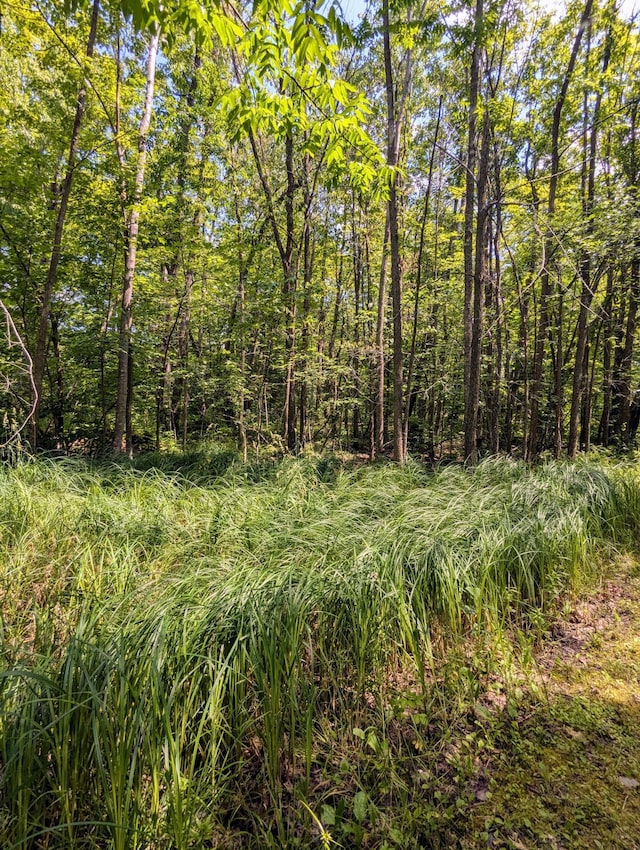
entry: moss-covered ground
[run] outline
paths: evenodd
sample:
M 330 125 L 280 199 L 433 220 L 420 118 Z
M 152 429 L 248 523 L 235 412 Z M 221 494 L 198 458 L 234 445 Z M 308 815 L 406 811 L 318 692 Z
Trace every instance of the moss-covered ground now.
M 530 683 L 524 680 L 519 704 L 508 703 L 504 712 L 490 721 L 492 744 L 480 762 L 484 782 L 470 813 L 469 828 L 460 840 L 463 847 L 554 848 L 599 848 L 631 850 L 640 846 L 640 567 L 631 559 L 618 559 L 598 593 L 567 606 L 564 616 L 556 622 L 529 666 Z

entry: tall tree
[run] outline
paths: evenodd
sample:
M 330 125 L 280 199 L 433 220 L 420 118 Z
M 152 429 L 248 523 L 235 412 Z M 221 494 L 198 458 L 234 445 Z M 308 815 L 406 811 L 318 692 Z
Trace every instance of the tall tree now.
M 552 259 L 557 250 L 554 228 L 554 219 L 558 186 L 560 175 L 560 135 L 562 114 L 582 41 L 583 35 L 588 25 L 593 6 L 593 0 L 587 0 L 584 7 L 573 43 L 569 60 L 554 106 L 551 130 L 551 154 L 550 177 L 544 234 L 542 244 L 543 265 L 541 279 L 541 286 L 534 358 L 529 427 L 528 457 L 532 460 L 536 458 L 540 447 L 540 433 L 539 424 L 540 410 L 544 388 L 543 382 L 546 345 L 550 322 L 550 303 L 555 287 L 551 272 Z M 556 455 L 560 451 L 559 441 L 560 435 L 556 429 L 555 438 Z M 556 396 L 560 389 L 556 380 Z
M 393 322 L 393 456 L 397 462 L 404 463 L 406 456 L 406 447 L 404 443 L 403 414 L 403 354 L 402 301 L 402 263 L 399 228 L 400 196 L 399 164 L 401 136 L 413 78 L 413 51 L 411 47 L 405 49 L 400 72 L 401 80 L 399 88 L 394 76 L 391 42 L 391 29 L 389 0 L 383 0 L 382 7 L 384 70 L 385 80 L 387 130 L 386 137 L 386 160 L 390 176 L 387 207 L 390 252 L 389 257 L 390 266 Z
M 477 127 L 477 117 L 480 88 L 480 71 L 484 10 L 483 0 L 476 0 L 473 22 L 473 46 L 471 55 L 467 139 L 467 151 L 465 167 L 464 257 L 464 459 L 474 465 L 477 461 L 478 419 L 480 395 L 480 366 L 479 359 L 481 347 L 482 319 L 482 282 L 481 269 L 484 246 L 480 224 L 477 231 L 474 253 L 474 227 L 476 203 Z M 483 217 L 485 212 L 480 210 L 480 185 L 478 185 L 478 208 Z
M 81 126 L 86 108 L 88 82 L 84 72 L 78 93 L 68 152 L 65 175 L 59 190 L 59 197 L 51 250 L 45 282 L 40 298 L 40 309 L 36 342 L 33 358 L 31 441 L 33 447 L 37 446 L 39 431 L 39 419 L 43 390 L 43 381 L 45 370 L 51 299 L 56 287 L 58 267 L 62 250 L 63 236 L 71 190 L 76 168 Z M 98 0 L 93 1 L 86 51 L 87 61 L 92 59 L 95 47 L 100 5 Z M 53 190 L 58 194 L 58 186 Z
M 132 444 L 131 435 L 127 428 L 127 422 L 131 404 L 132 376 L 131 338 L 132 322 L 132 303 L 139 229 L 140 207 L 144 185 L 145 170 L 147 155 L 147 137 L 151 122 L 156 70 L 156 63 L 160 34 L 157 29 L 149 41 L 146 71 L 146 82 L 143 108 L 138 130 L 138 144 L 134 190 L 126 218 L 124 235 L 125 259 L 119 326 L 118 375 L 116 406 L 116 415 L 112 445 L 114 454 L 132 453 Z
M 580 414 L 587 404 L 588 376 L 587 341 L 589 314 L 600 276 L 594 274 L 591 250 L 588 244 L 594 233 L 594 212 L 597 146 L 603 90 L 599 87 L 591 116 L 588 111 L 588 100 L 586 88 L 584 99 L 583 188 L 582 208 L 587 246 L 584 250 L 579 269 L 581 282 L 580 306 L 576 332 L 576 348 L 572 390 L 567 453 L 570 459 L 575 459 L 578 450 L 580 431 Z M 602 62 L 602 76 L 606 75 L 610 60 L 612 43 L 612 25 L 610 25 L 606 36 Z

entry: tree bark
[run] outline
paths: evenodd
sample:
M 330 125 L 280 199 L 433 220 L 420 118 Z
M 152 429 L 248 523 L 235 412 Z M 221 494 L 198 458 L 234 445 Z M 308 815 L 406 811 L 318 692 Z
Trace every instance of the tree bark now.
M 477 435 L 479 396 L 478 345 L 480 341 L 479 330 L 475 323 L 479 313 L 476 304 L 476 299 L 479 282 L 477 278 L 477 248 L 474 264 L 474 230 L 476 186 L 477 140 L 477 112 L 479 92 L 481 37 L 483 22 L 483 0 L 476 0 L 474 16 L 474 36 L 470 72 L 468 126 L 465 185 L 464 238 L 464 304 L 463 313 L 464 335 L 464 459 L 471 464 L 477 463 Z
M 308 430 L 308 400 L 309 392 L 307 372 L 309 355 L 309 346 L 310 332 L 309 328 L 310 316 L 310 294 L 313 273 L 314 249 L 308 220 L 304 225 L 303 244 L 303 298 L 301 322 L 301 355 L 299 367 L 300 371 L 299 412 L 299 440 L 302 447 L 306 445 Z M 312 199 L 309 175 L 309 156 L 305 154 L 304 163 L 304 203 L 305 209 L 310 209 Z
M 384 403 L 385 385 L 385 362 L 384 339 L 385 311 L 387 296 L 386 286 L 389 234 L 389 218 L 387 213 L 385 217 L 385 225 L 383 241 L 378 293 L 376 333 L 376 348 L 377 370 L 375 409 L 375 434 L 374 447 L 375 455 L 380 456 L 384 451 L 384 439 L 385 417 Z
M 112 447 L 113 453 L 117 455 L 127 451 L 125 436 L 128 416 L 127 416 L 130 381 L 129 374 L 132 319 L 132 301 L 139 227 L 140 204 L 144 183 L 147 149 L 147 137 L 151 120 L 155 80 L 156 62 L 159 40 L 159 32 L 151 36 L 148 52 L 145 95 L 143 111 L 138 131 L 138 153 L 134 193 L 125 231 L 125 268 L 123 282 L 119 331 L 118 372 L 118 385 L 116 401 L 116 417 Z
M 387 207 L 389 226 L 393 321 L 393 454 L 395 461 L 402 464 L 405 460 L 405 453 L 403 437 L 403 362 L 402 339 L 402 275 L 399 234 L 399 217 L 398 176 L 396 172 L 391 177 Z M 389 7 L 389 0 L 383 0 L 383 43 L 387 113 L 387 165 L 396 170 L 399 160 L 400 137 L 402 122 L 402 109 L 397 107 L 391 55 Z M 405 86 L 400 103 L 401 108 L 408 90 L 408 80 L 405 78 Z M 410 57 L 407 57 L 407 70 L 410 66 Z

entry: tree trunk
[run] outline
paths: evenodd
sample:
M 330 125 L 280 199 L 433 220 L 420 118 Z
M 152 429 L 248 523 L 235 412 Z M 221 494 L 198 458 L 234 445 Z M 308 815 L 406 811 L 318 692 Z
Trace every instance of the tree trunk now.
M 192 269 L 187 269 L 185 273 L 185 291 L 178 338 L 178 352 L 181 368 L 181 392 L 179 417 L 180 427 L 180 435 L 182 450 L 186 451 L 188 431 L 188 414 L 190 397 L 188 367 L 189 353 L 189 343 L 191 316 L 191 299 L 194 277 Z
M 507 452 L 511 452 L 512 442 L 512 400 L 511 385 L 507 389 L 507 401 L 505 413 L 504 429 L 501 430 L 500 423 L 502 387 L 510 372 L 509 351 L 509 325 L 507 321 L 502 284 L 502 265 L 500 247 L 500 241 L 502 229 L 502 201 L 501 174 L 498 147 L 494 137 L 494 159 L 495 223 L 492 242 L 494 261 L 494 297 L 496 350 L 495 363 L 495 380 L 491 405 L 495 434 L 491 452 L 497 455 L 503 441 Z M 505 439 L 500 441 L 502 433 Z
M 554 457 L 559 460 L 562 450 L 564 401 L 563 373 L 564 359 L 564 340 L 563 336 L 564 322 L 564 293 L 561 287 L 560 281 L 558 281 L 558 291 L 557 295 L 558 301 L 556 337 L 556 357 L 554 381 L 555 414 L 554 427 Z
M 306 446 L 308 431 L 308 399 L 309 393 L 307 371 L 308 367 L 310 330 L 309 330 L 311 301 L 310 300 L 313 271 L 314 251 L 314 246 L 312 242 L 309 221 L 305 221 L 303 237 L 303 298 L 301 324 L 301 345 L 299 406 L 299 440 L 302 447 Z M 306 154 L 304 161 L 304 204 L 305 210 L 310 210 L 312 199 L 309 178 L 309 158 Z
M 283 441 L 289 451 L 296 448 L 295 371 L 296 312 L 296 268 L 294 260 L 295 232 L 294 201 L 297 184 L 294 169 L 294 142 L 292 133 L 288 133 L 285 139 L 285 155 L 286 187 L 284 196 L 285 216 L 285 234 L 283 239 L 276 217 L 273 193 L 267 176 L 258 142 L 259 138 L 250 129 L 249 138 L 256 166 L 267 206 L 267 213 L 280 258 L 283 274 L 283 293 L 285 312 L 285 375 L 282 426 Z
M 243 463 L 247 464 L 248 459 L 248 445 L 245 418 L 246 396 L 246 361 L 245 324 L 246 320 L 245 313 L 245 305 L 246 275 L 245 271 L 242 267 L 242 259 L 240 255 L 240 278 L 239 283 L 240 305 L 241 339 L 240 337 L 241 354 L 240 361 L 240 390 L 238 404 L 238 423 L 240 450 L 242 451 Z
M 474 19 L 474 38 L 470 71 L 468 126 L 465 185 L 464 238 L 464 304 L 463 313 L 464 335 L 464 460 L 472 464 L 477 463 L 477 437 L 479 394 L 479 377 L 477 347 L 480 341 L 479 330 L 475 325 L 477 311 L 476 302 L 479 281 L 474 273 L 474 229 L 476 185 L 477 137 L 477 111 L 479 92 L 481 37 L 483 22 L 483 0 L 476 0 Z M 475 269 L 477 271 L 477 245 Z
M 118 367 L 118 385 L 116 403 L 116 417 L 112 447 L 114 454 L 120 454 L 127 450 L 125 438 L 130 380 L 129 375 L 129 349 L 131 341 L 132 313 L 131 309 L 136 262 L 137 243 L 139 227 L 140 204 L 144 183 L 147 149 L 147 137 L 151 120 L 159 33 L 155 33 L 150 39 L 147 64 L 145 97 L 143 111 L 138 132 L 138 153 L 134 193 L 125 231 L 125 269 L 123 281 L 119 334 Z
M 56 286 L 58 267 L 61 253 L 63 234 L 71 188 L 75 171 L 80 131 L 86 108 L 87 80 L 83 78 L 78 94 L 65 175 L 61 190 L 53 237 L 53 241 L 45 284 L 42 292 L 35 352 L 33 358 L 33 402 L 31 426 L 31 441 L 33 449 L 37 446 L 39 425 L 39 415 L 44 377 L 51 298 Z M 94 0 L 86 51 L 86 57 L 90 61 L 94 51 L 99 13 L 99 0 Z
M 587 0 L 582 15 L 578 31 L 575 37 L 568 65 L 554 109 L 551 139 L 551 169 L 547 211 L 547 219 L 543 242 L 543 267 L 536 342 L 534 356 L 529 428 L 528 459 L 535 460 L 539 450 L 539 416 L 542 398 L 546 342 L 549 329 L 550 309 L 550 300 L 554 289 L 551 279 L 550 266 L 555 235 L 553 229 L 553 222 L 560 169 L 560 151 L 559 147 L 560 125 L 563 108 L 584 32 L 590 19 L 593 0 Z
M 628 446 L 630 441 L 629 425 L 631 401 L 631 378 L 634 346 L 637 324 L 637 315 L 638 301 L 640 297 L 640 257 L 632 259 L 631 268 L 631 275 L 624 346 L 622 354 L 622 361 L 620 365 L 618 387 L 618 402 L 617 429 L 623 444 Z M 635 248 L 640 250 L 640 244 Z
M 567 453 L 570 459 L 575 459 L 578 450 L 579 430 L 582 409 L 588 404 L 588 356 L 586 358 L 588 321 L 590 309 L 599 279 L 592 281 L 591 257 L 588 248 L 584 251 L 580 265 L 581 293 L 576 338 L 576 350 L 571 403 L 569 437 Z M 602 90 L 599 89 L 591 118 L 589 122 L 587 97 L 585 90 L 584 112 L 583 179 L 583 220 L 585 224 L 585 237 L 591 237 L 594 231 L 593 210 L 595 191 L 597 137 L 602 96 Z M 608 68 L 612 43 L 612 32 L 609 28 L 604 51 L 602 72 L 604 77 Z M 587 127 L 590 122 L 591 127 L 588 148 L 586 143 Z
M 477 219 L 476 224 L 473 293 L 473 326 L 469 396 L 471 401 L 471 420 L 470 427 L 475 437 L 472 454 L 467 459 L 472 463 L 476 463 L 478 458 L 478 447 L 480 440 L 480 397 L 482 366 L 482 344 L 484 319 L 483 312 L 487 270 L 487 246 L 486 242 L 488 214 L 486 200 L 489 159 L 489 111 L 485 109 L 483 120 L 482 141 L 478 166 L 477 189 Z
M 405 463 L 405 454 L 403 435 L 403 362 L 402 339 L 402 275 L 399 234 L 399 217 L 398 176 L 395 172 L 391 178 L 387 208 L 389 228 L 393 321 L 393 456 L 397 463 Z M 402 116 L 400 108 L 397 110 L 395 87 L 393 76 L 390 35 L 389 0 L 383 0 L 383 43 L 387 113 L 387 165 L 394 169 L 398 167 Z M 405 86 L 404 96 L 408 92 Z
M 425 236 L 425 231 L 429 210 L 434 166 L 439 134 L 442 111 L 443 97 L 440 96 L 433 142 L 430 155 L 426 190 L 420 226 L 420 231 L 418 251 L 416 263 L 416 280 L 414 298 L 413 323 L 407 373 L 404 424 L 404 435 L 403 440 L 405 457 L 408 451 L 408 432 L 412 390 L 412 384 L 415 360 L 421 284 Z
M 378 295 L 376 334 L 376 347 L 377 371 L 375 409 L 375 438 L 374 443 L 375 455 L 380 456 L 384 451 L 384 431 L 385 421 L 384 410 L 385 376 L 384 330 L 385 318 L 385 311 L 387 295 L 386 286 L 389 234 L 389 217 L 387 212 L 385 219 L 385 225 L 382 250 Z
M 598 442 L 608 448 L 611 428 L 612 389 L 613 375 L 612 365 L 613 359 L 613 288 L 614 272 L 613 267 L 610 263 L 607 273 L 607 287 L 605 301 L 602 309 L 603 319 L 602 318 L 604 336 L 603 347 L 603 407 L 598 432 Z

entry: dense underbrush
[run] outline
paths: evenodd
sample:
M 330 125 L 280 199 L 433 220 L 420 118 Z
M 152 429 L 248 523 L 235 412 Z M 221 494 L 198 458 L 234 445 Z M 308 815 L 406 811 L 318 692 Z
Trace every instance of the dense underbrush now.
M 633 545 L 640 527 L 640 475 L 631 465 L 617 466 L 598 461 L 528 467 L 505 459 L 487 461 L 471 472 L 455 466 L 432 471 L 416 464 L 347 467 L 336 459 L 294 460 L 246 468 L 223 455 L 145 463 L 147 469 L 38 460 L 0 468 L 0 589 L 2 597 L 0 660 L 0 839 L 3 847 L 105 848 L 288 847 L 329 846 L 335 837 L 344 847 L 445 846 L 456 815 L 433 802 L 443 731 L 473 700 L 512 640 L 527 640 L 545 627 L 545 611 L 576 585 L 594 579 L 608 549 Z M 431 814 L 401 829 L 392 817 L 412 798 L 415 779 L 431 769 L 435 782 L 419 792 Z

